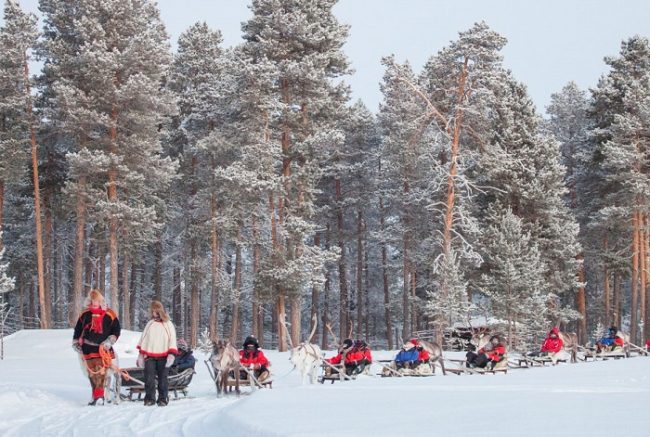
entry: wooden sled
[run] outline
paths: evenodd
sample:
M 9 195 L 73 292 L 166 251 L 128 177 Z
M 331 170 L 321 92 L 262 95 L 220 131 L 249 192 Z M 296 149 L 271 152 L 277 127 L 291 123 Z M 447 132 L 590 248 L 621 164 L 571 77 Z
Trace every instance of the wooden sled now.
M 144 372 L 143 368 L 134 367 L 121 370 L 128 372 L 129 378 L 122 376 L 119 383 L 121 389 L 125 389 L 126 393 L 120 392 L 120 399 L 132 401 L 141 400 L 145 391 Z M 179 392 L 186 398 L 188 395 L 188 387 L 191 382 L 193 376 L 196 372 L 193 368 L 189 368 L 177 373 L 168 375 L 169 393 L 173 393 L 173 399 L 179 399 Z M 138 399 L 133 399 L 136 394 Z
M 498 362 L 494 368 L 475 368 L 467 367 L 466 360 L 456 359 L 446 359 L 457 367 L 449 366 L 448 368 L 446 365 L 446 371 L 457 375 L 468 374 L 472 375 L 475 374 L 494 374 L 501 373 L 506 374 L 509 368 L 508 358 L 505 354 L 502 359 Z
M 318 382 L 322 384 L 326 381 L 330 381 L 332 385 L 335 381 L 348 381 L 356 379 L 356 375 L 348 375 L 344 364 L 338 364 L 334 365 L 322 359 L 321 364 L 322 374 L 318 378 Z M 366 366 L 367 369 L 371 366 Z
M 588 361 L 590 358 L 593 362 L 599 359 L 603 360 L 614 359 L 621 359 L 629 357 L 629 353 L 623 348 L 619 348 L 609 351 L 605 351 L 597 352 L 596 349 L 584 349 L 583 356 L 583 361 Z
M 382 372 L 377 375 L 383 377 L 426 377 L 435 376 L 434 366 L 430 363 L 425 363 L 421 364 L 414 369 L 406 369 L 408 368 L 396 369 L 394 366 L 394 360 L 377 360 L 379 361 L 374 361 L 382 367 Z
M 240 378 L 239 383 L 239 387 L 251 387 L 252 389 L 259 388 L 267 388 L 272 389 L 273 380 L 270 378 L 263 381 L 259 381 L 251 370 L 245 367 L 240 365 L 239 369 L 244 371 L 248 375 L 244 378 Z M 210 376 L 216 387 L 218 373 L 219 371 L 213 368 L 210 359 L 204 361 L 208 370 Z M 227 392 L 232 392 L 235 387 L 236 389 L 237 383 L 236 378 L 231 374 L 227 379 L 225 388 Z

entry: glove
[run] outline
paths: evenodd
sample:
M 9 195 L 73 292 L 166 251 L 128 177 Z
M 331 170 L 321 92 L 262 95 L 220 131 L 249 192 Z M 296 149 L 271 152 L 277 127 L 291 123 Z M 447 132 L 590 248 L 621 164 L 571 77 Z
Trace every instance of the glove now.
M 254 364 L 253 365 L 252 363 L 251 368 L 255 370 L 259 370 L 261 367 L 262 366 L 258 363 Z
M 136 366 L 140 368 L 144 368 L 145 362 L 145 357 L 143 354 L 139 354 L 137 359 L 136 362 Z
M 105 350 L 109 352 L 113 345 L 110 340 L 108 340 L 108 339 L 101 343 L 101 347 Z
M 165 367 L 169 368 L 170 367 L 171 367 L 175 360 L 175 355 L 171 354 L 170 353 L 167 357 Z
M 82 349 L 81 345 L 77 340 L 73 340 L 72 345 L 73 350 L 78 353 L 82 353 Z

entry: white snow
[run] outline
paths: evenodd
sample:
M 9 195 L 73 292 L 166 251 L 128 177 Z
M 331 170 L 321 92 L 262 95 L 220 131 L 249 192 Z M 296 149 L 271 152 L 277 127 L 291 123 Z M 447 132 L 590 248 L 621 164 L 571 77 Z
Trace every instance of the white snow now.
M 427 378 L 385 378 L 365 376 L 353 381 L 300 386 L 298 371 L 291 371 L 287 353 L 267 352 L 274 372 L 274 389 L 251 392 L 248 387 L 240 397 L 216 398 L 216 391 L 203 361 L 206 357 L 197 352 L 197 372 L 190 386 L 190 398 L 173 401 L 166 407 L 144 407 L 141 401 L 89 408 L 90 388 L 80 369 L 78 360 L 71 347 L 72 330 L 19 331 L 5 339 L 5 360 L 0 361 L 0 436 L 127 436 L 131 435 L 172 436 L 365 436 L 369 437 L 406 435 L 531 437 L 580 436 L 650 436 L 650 418 L 647 411 L 650 400 L 650 358 L 641 357 L 510 371 L 505 375 L 438 375 Z M 116 346 L 123 367 L 135 365 L 135 345 L 140 333 L 124 331 Z M 390 358 L 394 352 L 378 352 L 375 358 Z

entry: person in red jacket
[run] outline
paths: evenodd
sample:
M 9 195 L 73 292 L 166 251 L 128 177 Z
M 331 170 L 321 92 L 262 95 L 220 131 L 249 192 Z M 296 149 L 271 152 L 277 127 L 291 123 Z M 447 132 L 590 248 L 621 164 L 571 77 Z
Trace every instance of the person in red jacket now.
M 648 340 L 645 344 L 646 351 L 649 352 L 650 352 L 650 339 L 648 339 Z
M 411 339 L 410 342 L 416 345 L 416 349 L 418 352 L 418 364 L 429 363 L 430 359 L 430 354 L 421 344 L 418 339 Z
M 260 348 L 258 341 L 254 336 L 248 336 L 243 343 L 243 348 L 240 352 L 240 362 L 243 366 L 252 370 L 259 382 L 262 382 L 270 377 L 270 370 L 269 372 L 270 363 Z M 246 379 L 248 375 L 245 371 L 241 370 L 241 378 Z
M 495 335 L 491 337 L 489 342 L 476 353 L 472 351 L 468 352 L 466 356 L 467 358 L 467 366 L 472 368 L 476 367 L 483 368 L 487 367 L 492 368 L 499 362 L 502 360 L 506 352 L 506 349 L 499 337 Z
M 562 340 L 559 336 L 559 327 L 553 327 L 544 341 L 539 352 L 543 354 L 549 355 L 560 352 L 563 348 L 564 344 Z
M 353 346 L 353 341 L 350 339 L 345 339 L 339 347 L 337 351 L 337 355 L 327 359 L 325 361 L 333 365 L 339 365 L 344 359 L 344 355 L 345 357 L 346 362 L 348 353 L 352 350 Z
M 362 373 L 368 365 L 369 366 L 372 362 L 372 356 L 371 351 L 366 342 L 360 339 L 355 341 L 351 350 L 346 357 L 346 372 L 350 375 L 354 374 L 355 375 Z

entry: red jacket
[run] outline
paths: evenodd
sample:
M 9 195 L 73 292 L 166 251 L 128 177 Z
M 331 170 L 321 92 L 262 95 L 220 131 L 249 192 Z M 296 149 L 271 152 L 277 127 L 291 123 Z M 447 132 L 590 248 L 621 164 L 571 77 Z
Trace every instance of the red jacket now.
M 624 339 L 617 335 L 614 342 L 615 346 L 619 347 L 623 347 L 624 345 Z
M 418 360 L 422 362 L 428 362 L 430 359 L 430 355 L 428 351 L 424 349 L 422 349 L 419 351 L 419 355 Z
M 650 349 L 650 338 L 646 343 L 645 345 L 646 349 Z
M 353 348 L 346 356 L 345 362 L 346 364 L 350 364 L 354 361 L 358 362 L 364 359 L 364 353 L 361 349 Z
M 372 356 L 370 348 L 366 347 L 365 347 L 360 350 L 360 351 L 362 354 L 362 360 L 365 360 L 370 363 L 371 361 L 372 363 Z
M 541 348 L 541 352 L 549 352 L 556 353 L 560 351 L 563 347 L 563 342 L 559 336 L 559 329 L 555 326 L 549 333 L 549 334 L 544 341 Z M 551 338 L 551 334 L 555 334 L 557 338 Z
M 505 354 L 506 352 L 505 346 L 499 344 L 495 346 L 494 346 L 492 350 L 488 351 L 487 351 L 483 348 L 479 349 L 479 354 L 483 353 L 487 355 L 488 358 L 492 361 L 497 362 L 501 360 Z
M 261 350 L 251 351 L 244 350 L 240 350 L 240 363 L 247 367 L 252 367 L 256 369 L 269 366 L 269 362 Z

